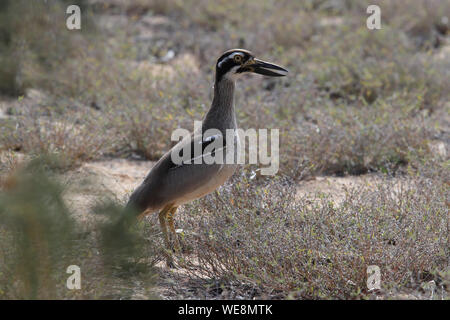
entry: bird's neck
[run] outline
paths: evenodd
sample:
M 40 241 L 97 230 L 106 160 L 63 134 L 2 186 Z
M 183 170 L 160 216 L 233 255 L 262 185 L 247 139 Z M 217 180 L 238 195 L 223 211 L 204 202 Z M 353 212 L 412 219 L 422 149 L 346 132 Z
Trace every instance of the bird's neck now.
M 207 113 L 203 122 L 203 130 L 214 128 L 223 131 L 227 129 L 236 129 L 236 120 L 234 106 L 234 96 L 235 82 L 224 77 L 215 82 L 214 89 L 214 96 L 210 110 Z

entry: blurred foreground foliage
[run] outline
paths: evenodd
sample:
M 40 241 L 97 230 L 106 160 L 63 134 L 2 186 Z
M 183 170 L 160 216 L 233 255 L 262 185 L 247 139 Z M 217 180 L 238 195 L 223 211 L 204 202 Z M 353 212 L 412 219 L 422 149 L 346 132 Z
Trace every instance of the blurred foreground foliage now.
M 70 265 L 74 233 L 74 223 L 62 198 L 61 189 L 58 185 L 49 179 L 38 161 L 33 161 L 24 171 L 8 178 L 6 185 L 7 191 L 0 194 L 0 233 L 2 240 L 0 244 L 0 275 L 0 292 L 3 297 L 35 299 L 37 298 L 48 299 L 56 297 L 57 293 L 57 284 L 65 272 L 65 267 Z
M 2 0 L 0 7 L 0 92 L 9 95 L 17 95 L 24 94 L 26 88 L 32 87 L 38 84 L 41 86 L 54 80 L 47 76 L 55 71 L 62 62 L 73 57 L 73 52 L 77 50 L 78 41 L 74 41 L 74 36 L 66 27 L 66 9 L 68 5 L 73 4 L 80 6 L 83 10 L 82 21 L 84 30 L 91 30 L 92 24 L 88 23 L 88 14 L 85 14 L 87 0 L 60 0 L 38 1 L 16 0 Z
M 385 292 L 416 290 L 418 284 L 434 279 L 443 292 L 448 289 L 448 201 L 450 85 L 449 33 L 450 1 L 431 0 L 368 1 L 340 0 L 275 1 L 271 0 L 230 1 L 226 0 L 114 0 L 70 1 L 82 5 L 82 31 L 68 31 L 65 25 L 67 1 L 5 0 L 0 3 L 0 95 L 0 127 L 0 185 L 5 192 L 1 195 L 0 297 L 133 298 L 139 293 L 148 296 L 161 242 L 154 224 L 147 228 L 139 222 L 127 234 L 113 226 L 122 209 L 115 204 L 105 203 L 97 205 L 98 215 L 82 215 L 78 222 L 71 219 L 80 212 L 64 207 L 61 190 L 45 170 L 25 169 L 10 178 L 11 172 L 23 162 L 44 155 L 53 156 L 41 160 L 42 166 L 61 171 L 72 170 L 85 162 L 113 157 L 155 160 L 170 148 L 170 133 L 177 127 L 192 129 L 192 122 L 201 118 L 210 104 L 215 58 L 226 49 L 242 47 L 252 50 L 258 57 L 284 65 L 290 75 L 279 80 L 249 75 L 240 81 L 235 94 L 240 128 L 280 128 L 280 171 L 277 177 L 249 181 L 245 176 L 235 176 L 232 185 L 185 207 L 191 213 L 180 222 L 187 251 L 196 252 L 196 260 L 180 258 L 200 288 L 195 297 L 270 297 L 331 298 L 367 297 L 364 285 L 366 264 L 375 263 L 386 269 Z M 369 184 L 346 192 L 340 203 L 320 193 L 311 198 L 298 197 L 296 187 L 317 175 L 358 175 L 377 172 L 381 177 L 380 185 Z M 66 266 L 80 263 L 84 279 L 80 293 L 65 290 Z M 366 29 L 367 5 L 378 4 L 382 10 L 382 30 Z M 182 298 L 194 292 L 174 286 Z
M 135 289 L 122 283 L 138 278 L 140 282 L 139 290 L 148 297 L 154 297 L 151 288 L 155 280 L 152 266 L 157 260 L 154 250 L 148 250 L 149 243 L 143 238 L 141 230 L 132 228 L 115 234 L 113 238 L 102 235 L 107 233 L 103 230 L 111 223 L 104 219 L 94 224 L 79 224 L 74 219 L 74 213 L 67 207 L 63 198 L 63 188 L 54 180 L 47 164 L 56 160 L 52 159 L 36 159 L 4 181 L 4 192 L 0 193 L 0 299 L 7 299 L 115 298 L 127 296 L 131 297 Z M 67 279 L 70 275 L 65 272 L 70 265 L 78 265 L 81 269 L 81 290 L 69 290 L 66 286 Z M 108 212 L 112 220 L 124 210 L 112 204 L 103 204 L 102 208 L 97 211 Z

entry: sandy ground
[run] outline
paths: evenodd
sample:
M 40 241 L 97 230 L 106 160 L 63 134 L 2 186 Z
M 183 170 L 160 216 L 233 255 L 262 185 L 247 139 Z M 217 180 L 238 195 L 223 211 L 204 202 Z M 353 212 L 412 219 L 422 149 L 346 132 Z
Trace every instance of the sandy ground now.
M 90 208 L 98 202 L 108 199 L 121 203 L 125 203 L 132 192 L 143 180 L 154 164 L 152 161 L 138 161 L 122 159 L 112 159 L 108 160 L 86 163 L 79 168 L 66 174 L 62 177 L 62 181 L 66 188 L 66 199 L 69 205 L 79 216 L 79 218 L 84 219 Z M 345 195 L 345 190 L 351 188 L 362 186 L 369 186 L 374 185 L 382 180 L 377 174 L 369 174 L 358 176 L 347 176 L 341 177 L 327 176 L 317 177 L 312 180 L 299 182 L 297 189 L 297 197 L 315 198 L 320 193 L 329 194 L 336 203 L 341 202 Z
M 154 163 L 149 161 L 137 161 L 121 159 L 112 159 L 87 163 L 75 170 L 61 176 L 61 180 L 66 187 L 65 198 L 68 205 L 79 221 L 87 222 L 93 217 L 92 208 L 97 204 L 105 200 L 111 199 L 124 204 L 133 190 L 139 185 Z M 313 180 L 299 182 L 297 189 L 297 196 L 314 199 L 318 193 L 330 194 L 334 201 L 338 203 L 344 198 L 346 188 L 376 184 L 380 178 L 374 174 L 358 176 L 334 177 L 318 177 Z M 129 62 L 133 68 L 143 69 L 151 73 L 163 74 L 170 80 L 176 73 L 177 65 L 189 65 L 191 70 L 197 70 L 196 60 L 193 56 L 186 54 L 172 58 L 168 56 L 166 60 L 172 59 L 171 63 L 167 64 L 164 57 L 155 63 L 141 62 Z M 144 19 L 135 25 L 138 35 L 136 41 L 148 41 L 158 33 L 158 37 L 170 39 L 171 21 L 164 16 L 154 16 Z M 187 278 L 182 270 L 169 270 L 163 266 L 159 266 L 162 280 L 157 291 L 162 298 L 173 298 L 172 286 L 189 286 Z M 22 101 L 0 97 L 0 124 L 15 119 L 6 111 L 11 107 L 17 107 L 22 103 L 37 104 L 45 102 L 46 96 L 40 90 L 30 89 Z M 123 28 L 128 23 L 126 17 L 113 15 L 103 15 L 99 22 L 102 29 L 110 33 L 113 40 L 115 28 Z M 446 158 L 448 153 L 448 140 L 444 141 L 432 141 L 432 151 Z M 450 47 L 448 43 L 431 58 L 438 60 L 448 60 L 450 56 Z M 343 22 L 339 18 L 321 20 L 322 25 L 336 25 Z M 119 4 L 125 0 L 115 0 L 114 2 Z M 448 120 L 448 114 L 442 115 Z M 429 59 L 428 53 L 424 58 Z M 449 139 L 447 134 L 444 139 Z
M 66 187 L 65 196 L 66 201 L 71 210 L 75 213 L 76 219 L 82 222 L 88 222 L 93 218 L 92 209 L 95 205 L 105 200 L 113 200 L 114 202 L 125 203 L 131 193 L 142 181 L 155 162 L 148 161 L 137 161 L 121 159 L 107 160 L 87 163 L 75 170 L 61 176 L 61 180 Z M 297 197 L 315 199 L 318 193 L 325 193 L 331 195 L 332 199 L 338 203 L 345 197 L 345 188 L 376 184 L 381 178 L 374 174 L 359 176 L 331 177 L 319 177 L 309 181 L 302 181 L 298 184 Z M 195 293 L 184 295 L 185 292 L 192 291 L 196 284 L 190 283 L 191 279 L 183 268 L 168 269 L 163 261 L 156 265 L 159 275 L 159 281 L 155 289 L 158 296 L 164 299 L 179 299 L 182 292 L 185 298 L 196 298 Z M 137 295 L 135 299 L 145 299 L 146 297 Z M 196 259 L 190 256 L 184 259 Z
M 60 177 L 65 189 L 64 195 L 66 202 L 78 221 L 87 224 L 97 217 L 92 213 L 95 206 L 103 201 L 112 200 L 119 203 L 125 203 L 131 193 L 142 181 L 155 162 L 148 161 L 137 161 L 121 159 L 113 159 L 86 163 L 77 169 L 67 173 Z M 374 174 L 365 176 L 331 177 L 319 177 L 314 180 L 299 182 L 297 196 L 313 199 L 317 193 L 330 193 L 336 201 L 340 201 L 344 196 L 344 188 L 369 183 L 377 178 Z M 173 269 L 168 269 L 163 261 L 156 265 L 159 275 L 159 280 L 156 290 L 157 294 L 164 299 L 170 299 L 179 298 L 180 287 L 185 290 L 190 290 L 195 284 L 189 283 L 190 279 L 183 268 Z M 189 260 L 195 257 L 184 257 Z
M 147 161 L 135 161 L 120 159 L 111 160 L 86 163 L 79 168 L 66 174 L 61 177 L 62 183 L 66 187 L 65 196 L 68 205 L 72 211 L 76 213 L 78 219 L 84 220 L 89 219 L 91 208 L 102 201 L 112 200 L 117 203 L 124 203 L 133 190 L 139 185 L 147 173 L 153 165 L 153 162 Z

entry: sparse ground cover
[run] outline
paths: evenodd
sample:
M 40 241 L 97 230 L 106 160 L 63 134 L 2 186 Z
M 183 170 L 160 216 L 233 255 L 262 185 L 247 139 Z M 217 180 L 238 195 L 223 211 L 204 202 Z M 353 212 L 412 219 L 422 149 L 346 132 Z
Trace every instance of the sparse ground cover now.
M 131 298 L 293 298 L 297 299 L 424 298 L 430 297 L 427 287 L 433 280 L 441 296 L 448 298 L 449 282 L 449 115 L 450 59 L 448 21 L 450 6 L 446 1 L 381 1 L 383 30 L 369 31 L 365 24 L 367 4 L 363 1 L 204 1 L 110 1 L 80 1 L 85 16 L 82 32 L 68 32 L 64 24 L 64 0 L 27 6 L 25 1 L 3 1 L 0 22 L 0 178 L 2 223 L 17 226 L 31 217 L 39 217 L 45 205 L 24 215 L 24 220 L 10 219 L 17 210 L 12 193 L 28 194 L 14 176 L 29 160 L 44 155 L 51 180 L 56 181 L 54 203 L 64 203 L 63 217 L 75 234 L 68 243 L 74 243 L 64 261 L 77 261 L 93 275 L 81 292 L 75 293 L 60 288 L 65 272 L 33 278 L 38 269 L 49 266 L 60 271 L 62 264 L 38 264 L 0 279 L 0 297 Z M 273 80 L 255 76 L 239 81 L 236 99 L 239 125 L 243 128 L 280 128 L 280 171 L 275 177 L 265 178 L 254 174 L 256 166 L 245 166 L 225 186 L 203 199 L 183 207 L 177 221 L 185 252 L 179 259 L 180 269 L 167 271 L 160 261 L 163 247 L 155 216 L 140 222 L 130 239 L 136 251 L 111 270 L 105 261 L 111 253 L 101 241 L 105 216 L 93 212 L 117 213 L 118 208 L 104 206 L 109 203 L 122 204 L 158 158 L 171 146 L 170 133 L 177 127 L 192 129 L 194 120 L 200 120 L 211 100 L 214 62 L 220 52 L 233 47 L 245 47 L 265 59 L 279 62 L 290 70 L 289 77 Z M 15 233 L 2 226 L 1 258 L 12 257 L 15 246 L 9 247 L 26 229 L 18 228 Z M 382 269 L 382 290 L 368 293 L 366 266 L 377 265 Z M 38 242 L 30 240 L 36 252 L 15 258 L 45 261 L 49 255 Z M 0 264 L 0 275 L 14 271 L 13 264 Z M 25 197 L 21 205 L 36 204 Z M 41 225 L 53 220 L 44 216 Z M 46 197 L 38 194 L 33 202 Z

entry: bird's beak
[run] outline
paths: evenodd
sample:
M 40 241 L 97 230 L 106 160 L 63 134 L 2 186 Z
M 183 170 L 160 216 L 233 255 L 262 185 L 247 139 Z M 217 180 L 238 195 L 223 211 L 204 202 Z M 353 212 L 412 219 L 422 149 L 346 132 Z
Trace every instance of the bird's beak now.
M 252 72 L 264 75 L 273 77 L 277 77 L 286 76 L 288 72 L 289 71 L 280 66 L 267 62 L 260 60 L 255 58 L 249 61 L 243 66 L 239 69 L 238 68 L 238 72 Z

